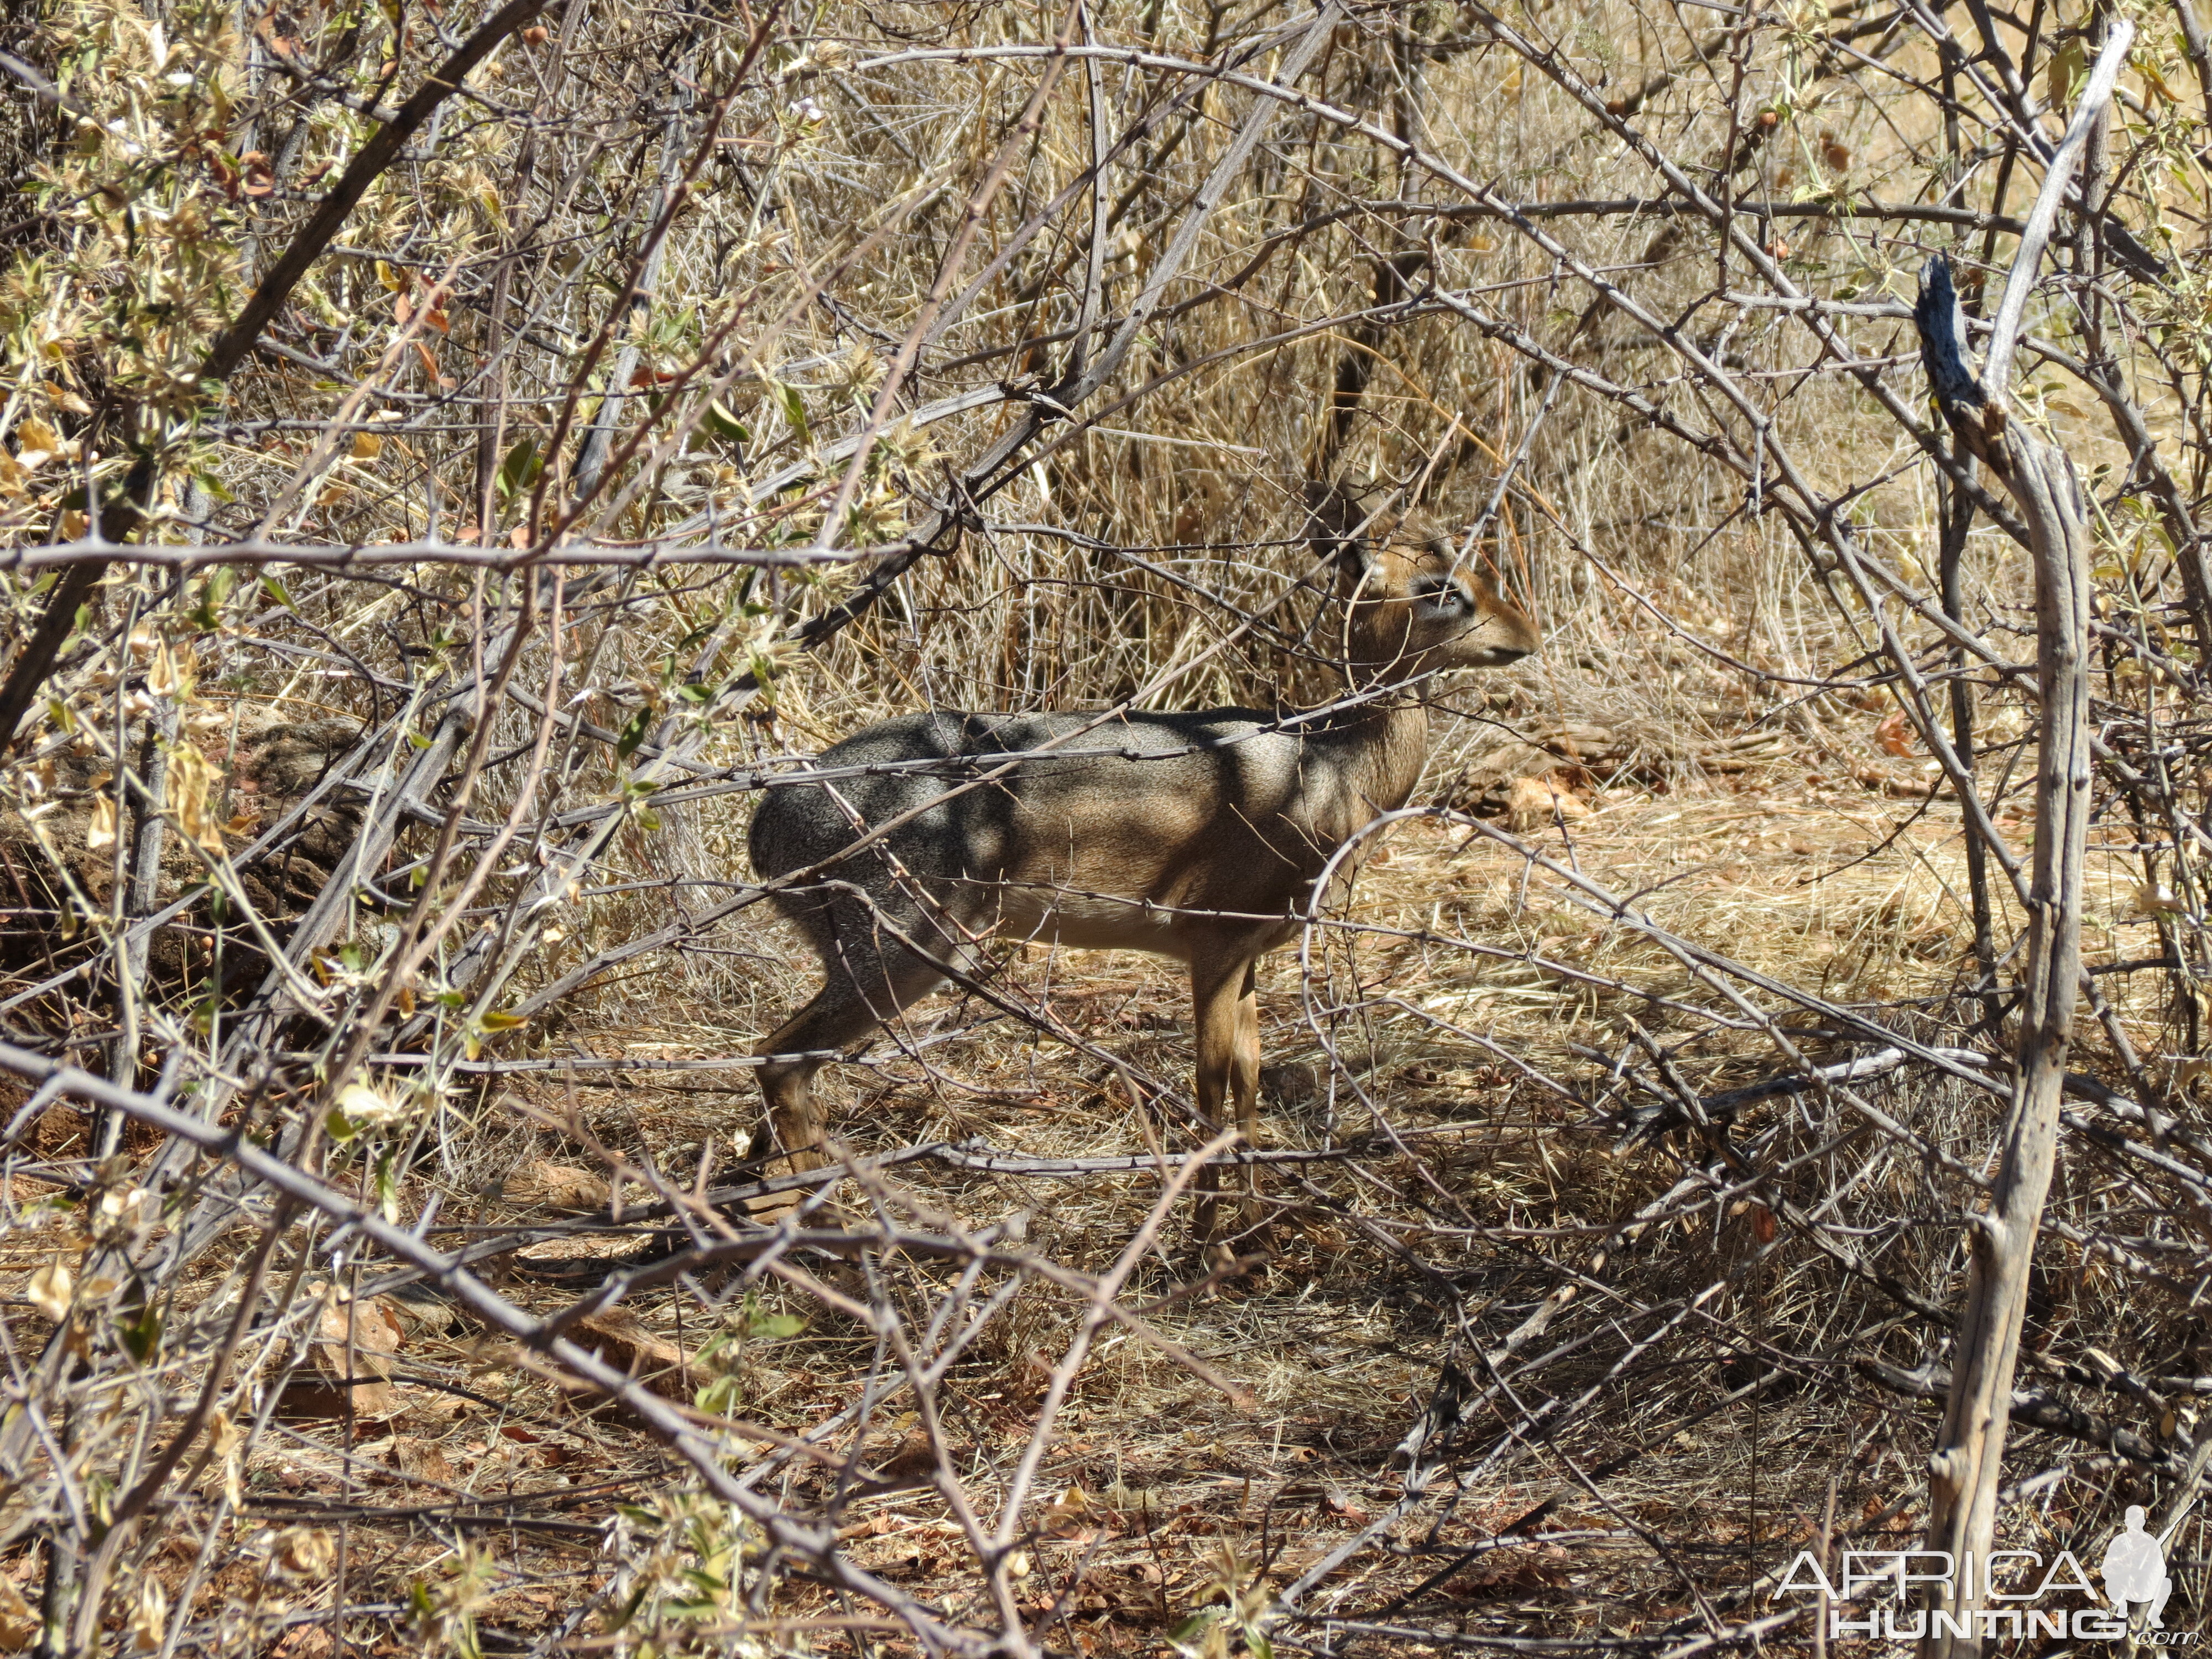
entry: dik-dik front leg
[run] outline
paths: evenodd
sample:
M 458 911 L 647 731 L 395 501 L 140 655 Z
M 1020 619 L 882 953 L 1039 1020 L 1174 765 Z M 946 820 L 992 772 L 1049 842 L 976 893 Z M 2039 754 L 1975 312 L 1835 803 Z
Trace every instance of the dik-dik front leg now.
M 1249 1146 L 1259 1145 L 1257 1097 L 1260 1060 L 1255 961 L 1241 957 L 1224 962 L 1194 963 L 1192 970 L 1195 1030 L 1197 1103 L 1201 1112 L 1216 1125 L 1224 1124 L 1224 1103 L 1233 1103 L 1236 1122 Z
M 1228 1121 L 1224 1105 L 1234 1106 L 1235 1121 L 1248 1147 L 1257 1148 L 1260 1139 L 1257 1103 L 1260 1066 L 1260 1041 L 1255 957 L 1241 955 L 1194 960 L 1192 969 L 1196 1056 L 1195 1094 L 1200 1112 L 1218 1126 Z M 1197 1186 L 1202 1195 L 1197 1221 L 1200 1237 L 1213 1237 L 1219 1220 L 1218 1179 L 1214 1170 L 1202 1171 Z M 1253 1188 L 1248 1165 L 1247 1189 Z

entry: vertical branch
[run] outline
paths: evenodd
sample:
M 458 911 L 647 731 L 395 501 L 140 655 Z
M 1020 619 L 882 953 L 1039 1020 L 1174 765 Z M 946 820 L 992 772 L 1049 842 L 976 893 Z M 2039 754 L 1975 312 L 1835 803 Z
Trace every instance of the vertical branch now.
M 1968 1291 L 1958 1326 L 1951 1391 L 1931 1464 L 1928 1548 L 1986 1562 L 1992 1542 L 2002 1459 L 2037 1237 L 2053 1170 L 2061 1094 L 2081 975 L 2080 895 L 2091 794 L 2087 672 L 2089 550 L 2086 510 L 2070 459 L 2008 421 L 2002 404 L 1974 380 L 1961 355 L 1948 264 L 1939 258 L 1926 270 L 1917 317 L 1932 386 L 1957 438 L 2006 483 L 2028 529 L 2035 578 L 2042 730 L 2036 788 L 2039 826 L 2028 900 L 2027 970 L 2018 1045 L 2017 1079 L 1989 1208 L 1972 1218 Z M 1936 1591 L 1924 1659 L 1971 1659 L 1981 1648 L 1972 1617 L 1987 1586 L 1961 1572 Z M 2032 282 L 2033 271 L 2015 264 L 2002 316 L 2018 317 L 2012 299 Z M 2063 188 L 2064 176 L 2055 166 L 2045 184 L 2046 198 Z M 2024 236 L 2023 257 L 2040 252 Z
M 1988 871 L 1988 848 L 1979 832 L 1978 818 L 1961 804 L 1978 992 L 1986 999 L 1994 990 L 1995 944 Z M 1963 624 L 1962 562 L 1974 512 L 1973 498 L 1965 490 L 1952 487 L 1947 477 L 1938 472 L 1938 485 L 1942 519 L 1939 556 L 1940 599 L 1946 616 Z M 1975 764 L 1973 684 L 1966 677 L 1965 648 L 1954 643 L 1950 653 L 1949 701 L 1954 745 L 1963 775 L 1971 780 Z M 1971 471 L 1977 465 L 1970 453 L 1960 452 L 1961 464 Z
M 2055 217 L 2115 84 L 2134 31 L 2124 20 L 2112 30 L 2069 131 L 2052 158 L 2009 272 L 1983 381 L 1976 379 L 1964 358 L 1960 314 L 1948 262 L 1939 256 L 1925 270 L 1916 317 L 1931 389 L 1958 443 L 2003 481 L 2027 527 L 2036 593 L 2042 729 L 2036 787 L 2038 830 L 2028 898 L 2027 955 L 2014 1090 L 1989 1208 L 1972 1219 L 1968 1292 L 1959 1319 L 1952 1384 L 1930 1468 L 1929 1548 L 1986 1563 L 1991 1547 L 2012 1387 L 2041 1217 L 2054 1168 L 2060 1101 L 2081 975 L 2080 894 L 2091 799 L 2087 679 L 2089 550 L 2086 509 L 2070 459 L 2008 420 L 2003 401 L 2016 337 Z M 1973 1613 L 1987 1595 L 1986 1576 L 1960 1571 L 1934 1589 L 1923 1659 L 1971 1659 L 1981 1650 Z

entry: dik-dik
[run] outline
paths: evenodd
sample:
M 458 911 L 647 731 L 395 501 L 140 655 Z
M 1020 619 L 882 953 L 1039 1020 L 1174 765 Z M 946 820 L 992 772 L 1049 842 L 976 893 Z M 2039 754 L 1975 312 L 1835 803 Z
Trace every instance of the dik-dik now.
M 1458 567 L 1446 537 L 1410 515 L 1361 525 L 1358 513 L 1332 496 L 1316 506 L 1315 548 L 1336 564 L 1344 610 L 1334 633 L 1356 694 L 1344 707 L 1302 721 L 1237 707 L 1184 713 L 912 714 L 873 724 L 822 755 L 818 769 L 847 775 L 771 788 L 750 829 L 750 859 L 763 880 L 808 872 L 773 896 L 820 957 L 827 981 L 809 1003 L 761 1044 L 761 1077 L 776 1146 L 798 1170 L 821 1167 L 824 1121 L 811 1085 L 826 1054 L 856 1044 L 952 975 L 978 971 L 980 943 L 990 936 L 1156 953 L 1188 964 L 1194 1000 L 1197 1103 L 1212 1122 L 1227 1100 L 1247 1140 L 1256 1144 L 1259 1036 L 1255 977 L 1256 958 L 1297 937 L 1317 877 L 1349 836 L 1407 800 L 1424 766 L 1431 732 L 1424 681 L 1438 671 L 1507 665 L 1539 648 L 1536 624 L 1482 578 Z M 848 853 L 869 830 L 890 830 Z

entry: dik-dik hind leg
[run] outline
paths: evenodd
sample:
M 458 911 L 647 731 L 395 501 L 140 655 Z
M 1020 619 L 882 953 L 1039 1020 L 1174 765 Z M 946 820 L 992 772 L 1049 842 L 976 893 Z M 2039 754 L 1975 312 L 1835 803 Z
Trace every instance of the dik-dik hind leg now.
M 1257 1105 L 1260 1052 L 1255 961 L 1248 957 L 1194 962 L 1192 972 L 1195 1034 L 1197 1103 L 1201 1113 L 1217 1126 L 1227 1121 L 1224 1106 L 1233 1107 L 1236 1122 L 1248 1147 L 1257 1148 L 1260 1139 Z M 1202 1195 L 1197 1219 L 1200 1237 L 1213 1237 L 1220 1218 L 1218 1173 L 1212 1169 L 1201 1171 L 1197 1185 Z M 1248 1165 L 1246 1188 L 1255 1189 Z
M 861 965 L 833 959 L 828 967 L 829 979 L 820 992 L 757 1048 L 757 1055 L 788 1057 L 769 1060 L 759 1069 L 773 1148 L 786 1156 L 788 1170 L 796 1172 L 822 1168 L 827 1160 L 821 1146 L 827 1124 L 813 1091 L 813 1079 L 830 1057 L 861 1041 L 941 983 L 945 976 L 938 967 L 911 953 L 903 952 Z

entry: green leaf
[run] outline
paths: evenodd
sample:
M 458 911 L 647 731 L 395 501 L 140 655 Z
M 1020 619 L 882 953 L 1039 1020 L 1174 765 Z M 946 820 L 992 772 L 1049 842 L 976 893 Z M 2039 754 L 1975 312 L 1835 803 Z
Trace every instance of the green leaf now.
M 344 1145 L 352 1140 L 359 1133 L 359 1127 L 342 1110 L 333 1108 L 327 1114 L 325 1120 L 325 1132 L 335 1144 Z
M 478 1022 L 480 1028 L 486 1032 L 499 1032 L 517 1029 L 527 1024 L 527 1017 L 498 1010 L 489 1010 L 480 1016 Z
M 149 1306 L 141 1310 L 137 1318 L 126 1323 L 118 1320 L 117 1328 L 125 1348 L 137 1363 L 143 1364 L 150 1361 L 158 1352 L 163 1324 L 158 1308 Z
M 218 566 L 200 587 L 197 604 L 188 614 L 195 626 L 204 632 L 216 631 L 222 625 L 222 612 L 236 580 L 236 569 L 228 566 Z
M 374 1187 L 380 1211 L 387 1223 L 397 1223 L 400 1212 L 399 1199 L 396 1165 L 398 1151 L 398 1147 L 387 1147 L 377 1158 L 374 1172 Z
M 276 576 L 264 573 L 260 580 L 261 591 L 273 603 L 286 609 L 295 609 L 294 602 L 283 583 Z
M 802 444 L 811 443 L 811 432 L 803 401 L 798 389 L 780 382 L 772 382 L 775 396 L 789 425 Z
M 645 739 L 652 723 L 652 712 L 649 708 L 640 709 L 626 724 L 618 738 L 617 748 L 619 757 L 626 761 Z
M 804 1316 L 791 1314 L 756 1316 L 751 1323 L 750 1335 L 762 1340 L 781 1340 L 796 1337 L 805 1329 L 807 1322 Z
M 709 401 L 700 416 L 700 427 L 717 438 L 733 444 L 742 446 L 750 442 L 751 435 L 748 428 L 720 403 Z
M 2070 101 L 2073 88 L 2087 70 L 2086 49 L 2079 37 L 2068 41 L 2051 59 L 2046 69 L 2045 102 L 2055 110 L 2062 108 Z
M 701 1411 L 716 1415 L 733 1413 L 743 1406 L 744 1392 L 741 1379 L 732 1374 L 714 1379 L 703 1386 L 695 1394 L 695 1406 Z
M 535 438 L 526 436 L 512 446 L 496 474 L 495 485 L 503 501 L 510 501 L 519 493 L 533 486 L 543 471 L 543 462 L 538 453 Z

